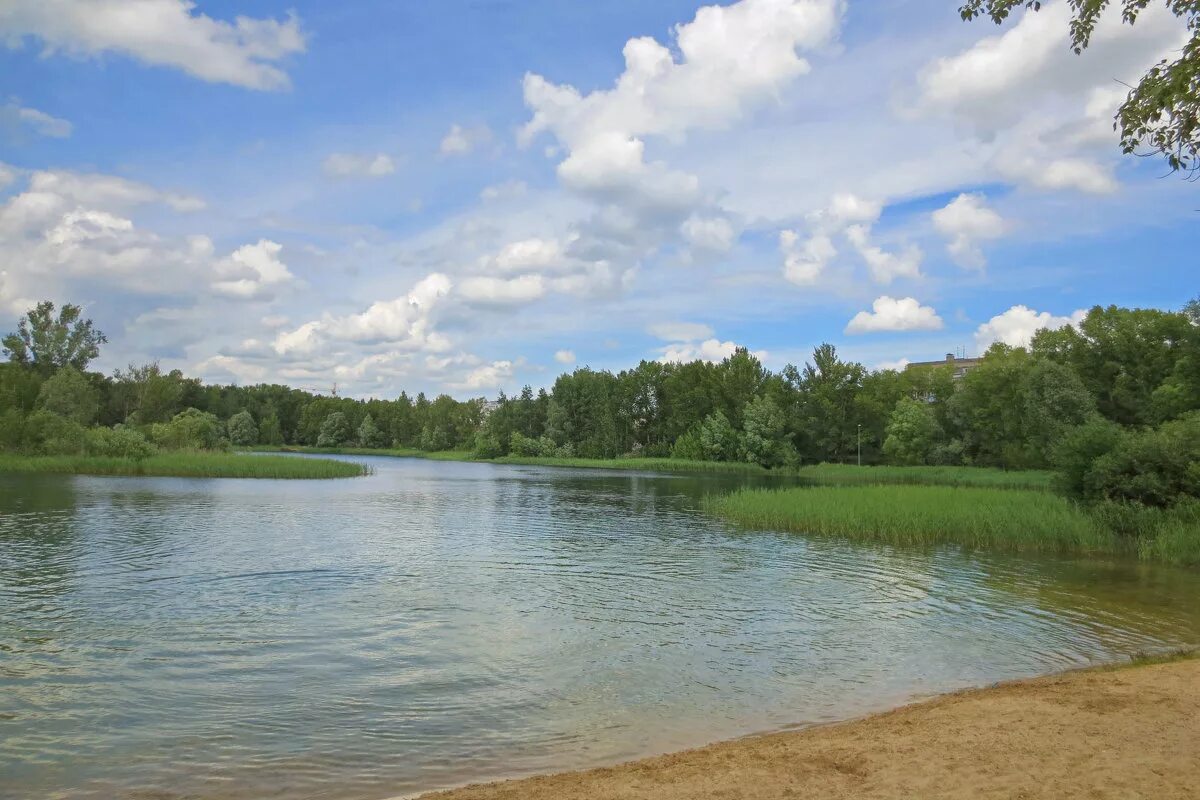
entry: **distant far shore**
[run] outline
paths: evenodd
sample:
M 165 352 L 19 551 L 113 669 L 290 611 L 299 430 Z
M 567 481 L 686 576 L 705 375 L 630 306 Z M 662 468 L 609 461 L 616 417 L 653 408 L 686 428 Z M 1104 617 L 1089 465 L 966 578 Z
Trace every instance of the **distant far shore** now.
M 1122 666 L 1082 670 L 951 694 L 854 721 L 741 739 L 611 767 L 475 785 L 421 795 L 422 800 L 783 800 L 941 800 L 991 797 L 1056 800 L 1107 798 L 1192 799 L 1200 782 L 1200 659 L 1193 653 Z

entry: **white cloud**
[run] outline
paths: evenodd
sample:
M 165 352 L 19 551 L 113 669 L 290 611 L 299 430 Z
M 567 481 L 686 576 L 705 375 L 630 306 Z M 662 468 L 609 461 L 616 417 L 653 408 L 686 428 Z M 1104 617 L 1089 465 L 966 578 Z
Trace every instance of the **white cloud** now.
M 692 214 L 682 225 L 680 230 L 685 240 L 696 249 L 717 253 L 722 253 L 727 251 L 733 246 L 736 236 L 733 226 L 727 218 L 717 216 L 709 217 Z
M 501 272 L 510 273 L 545 270 L 563 265 L 566 259 L 562 246 L 557 240 L 534 237 L 508 243 L 495 255 L 482 260 L 481 265 L 487 268 L 493 268 Z
M 661 355 L 658 360 L 664 363 L 686 363 L 698 360 L 706 361 L 714 363 L 719 362 L 733 355 L 738 346 L 733 341 L 721 341 L 715 338 L 700 341 L 674 343 L 662 348 Z M 767 351 L 754 351 L 753 355 L 761 361 L 768 357 Z
M 710 326 L 700 323 L 678 322 L 664 322 L 654 324 L 648 327 L 648 332 L 652 335 L 665 341 L 677 341 L 684 342 L 704 339 L 712 337 L 714 332 Z
M 27 192 L 32 195 L 58 197 L 63 203 L 90 206 L 105 206 L 125 210 L 142 205 L 160 203 L 168 205 L 175 210 L 183 212 L 200 210 L 205 207 L 204 201 L 196 197 L 161 191 L 145 184 L 110 175 L 79 173 L 61 170 L 35 171 L 30 178 Z
M 892 361 L 884 361 L 875 365 L 875 369 L 880 371 L 887 370 L 902 371 L 910 363 L 910 359 L 906 358 L 902 358 Z
M 72 123 L 67 120 L 55 117 L 43 111 L 29 107 L 25 107 L 14 101 L 10 102 L 4 106 L 0 107 L 0 119 L 12 125 L 28 127 L 38 134 L 52 138 L 67 138 L 71 135 L 73 128 Z
M 459 282 L 457 289 L 459 295 L 470 303 L 482 305 L 519 305 L 528 303 L 543 297 L 546 292 L 546 286 L 541 275 L 524 275 L 510 279 L 484 276 L 468 277 Z
M 809 285 L 815 283 L 821 276 L 829 262 L 837 255 L 837 251 L 830 237 L 822 233 L 817 233 L 806 239 L 801 246 L 798 234 L 792 230 L 785 230 L 780 233 L 779 244 L 784 257 L 784 275 L 787 280 L 798 285 Z
M 219 294 L 241 299 L 260 298 L 272 288 L 291 281 L 295 278 L 279 257 L 283 245 L 266 239 L 253 244 L 243 245 L 226 258 L 216 264 L 217 281 L 212 284 L 213 290 Z
M 908 245 L 900 253 L 890 253 L 871 243 L 871 230 L 867 225 L 857 224 L 849 226 L 845 231 L 845 236 L 856 249 L 865 262 L 874 281 L 883 285 L 890 284 L 895 278 L 921 278 L 920 267 L 923 256 L 921 249 L 915 245 Z
M 407 294 L 391 300 L 375 302 L 362 313 L 338 317 L 326 313 L 321 319 L 308 322 L 292 330 L 279 333 L 273 343 L 274 351 L 281 356 L 303 357 L 331 349 L 337 352 L 337 346 L 346 343 L 385 344 L 392 348 L 433 352 L 443 351 L 449 347 L 449 341 L 434 329 L 433 315 L 453 288 L 451 278 L 441 273 L 432 273 L 415 284 Z
M 555 361 L 561 364 L 568 365 L 575 363 L 576 359 L 576 356 L 573 350 L 562 349 L 555 352 L 554 357 Z
M 506 360 L 499 360 L 478 367 L 469 371 L 462 380 L 451 383 L 454 388 L 473 391 L 498 390 L 513 377 L 514 365 L 512 361 Z
M 697 177 L 672 170 L 661 162 L 646 162 L 644 138 L 648 136 L 678 137 L 693 128 L 718 129 L 741 117 L 748 108 L 773 97 L 788 83 L 811 70 L 808 62 L 797 53 L 798 49 L 816 49 L 829 43 L 837 33 L 843 6 L 841 0 L 742 0 L 731 5 L 700 7 L 692 21 L 676 26 L 673 30 L 678 60 L 672 50 L 649 37 L 630 39 L 624 47 L 625 68 L 612 88 L 584 94 L 571 85 L 556 85 L 537 74 L 525 76 L 524 99 L 533 116 L 519 134 L 525 144 L 543 132 L 551 132 L 569 153 L 557 168 L 561 180 L 569 187 L 611 198 L 619 197 L 649 205 L 684 208 L 695 204 L 700 197 Z
M 1039 312 L 1031 309 L 1024 305 L 1016 305 L 1001 314 L 994 316 L 987 322 L 979 326 L 975 335 L 975 341 L 978 351 L 983 352 L 994 342 L 1002 342 L 1011 346 L 1027 346 L 1037 331 L 1044 328 L 1056 329 L 1069 325 L 1078 325 L 1087 314 L 1086 310 L 1077 310 L 1068 316 L 1055 316 L 1047 312 Z
M 481 201 L 492 202 L 515 199 L 522 197 L 527 193 L 528 187 L 524 181 L 513 180 L 485 187 L 480 193 Z
M 92 56 L 110 52 L 129 56 L 147 64 L 174 67 L 202 80 L 262 90 L 284 89 L 290 84 L 280 62 L 305 50 L 305 37 L 295 16 L 280 20 L 239 16 L 231 23 L 196 12 L 195 3 L 185 0 L 9 0 L 0 6 L 0 34 L 15 42 L 26 35 L 40 39 L 49 53 L 61 51 L 78 56 Z
M 988 206 L 983 194 L 970 194 L 962 193 L 944 207 L 932 213 L 931 218 L 935 228 L 947 239 L 947 250 L 955 261 L 961 265 L 973 269 L 982 269 L 987 263 L 980 247 L 980 242 L 997 238 L 1003 235 L 1007 227 L 1002 217 Z
M 943 328 L 943 321 L 932 307 L 922 305 L 915 299 L 910 297 L 898 299 L 884 295 L 878 298 L 872 304 L 873 312 L 862 311 L 855 315 L 844 329 L 846 334 L 856 334 L 889 331 L 937 330 Z
M 440 142 L 439 151 L 443 156 L 449 156 L 466 155 L 491 141 L 493 132 L 486 126 L 480 126 L 472 128 L 465 128 L 458 124 L 453 124 Z
M 0 190 L 4 189 L 16 180 L 17 174 L 15 170 L 8 165 L 0 161 Z
M 394 173 L 396 168 L 393 160 L 390 156 L 381 153 L 373 155 L 363 154 L 333 153 L 325 159 L 322 166 L 326 175 L 336 178 L 365 177 L 370 178 L 383 177 Z

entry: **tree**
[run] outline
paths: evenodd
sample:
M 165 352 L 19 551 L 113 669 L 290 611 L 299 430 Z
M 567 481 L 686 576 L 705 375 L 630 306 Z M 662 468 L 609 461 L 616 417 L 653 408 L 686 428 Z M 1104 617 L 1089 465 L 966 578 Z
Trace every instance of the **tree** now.
M 1121 150 L 1129 155 L 1144 146 L 1163 155 L 1172 169 L 1194 171 L 1200 168 L 1200 3 L 1195 0 L 1166 0 L 1167 8 L 1184 21 L 1192 35 L 1174 60 L 1163 60 L 1151 68 L 1131 90 L 1116 115 L 1114 127 L 1119 129 Z M 1077 55 L 1087 48 L 1096 25 L 1102 15 L 1113 3 L 1109 0 L 1067 0 L 1074 15 L 1070 24 L 1071 46 Z M 967 0 L 959 10 L 963 19 L 969 21 L 984 15 L 997 24 L 1003 23 L 1015 9 L 1024 7 L 1038 11 L 1042 6 L 1040 0 Z M 1122 20 L 1132 26 L 1151 0 L 1120 0 Z
M 242 446 L 257 445 L 259 436 L 259 429 L 249 411 L 243 410 L 232 416 L 227 423 L 229 438 L 232 444 Z
M 940 434 L 940 430 L 933 412 L 928 403 L 908 398 L 901 398 L 897 403 L 888 423 L 883 448 L 884 453 L 892 463 L 908 465 L 919 465 L 927 463 Z
M 156 423 L 150 427 L 151 437 L 158 445 L 168 449 L 207 450 L 223 449 L 227 444 L 223 436 L 225 427 L 215 415 L 195 408 L 188 408 L 174 416 L 169 423 Z
M 99 345 L 107 343 L 106 335 L 95 329 L 91 319 L 81 320 L 82 308 L 72 304 L 65 304 L 55 317 L 55 304 L 44 300 L 20 319 L 17 331 L 4 337 L 2 341 L 4 352 L 16 363 L 34 367 L 44 374 L 49 374 L 68 365 L 82 372 L 99 353 Z
M 270 410 L 264 414 L 259 425 L 259 441 L 265 444 L 276 445 L 283 444 L 284 440 L 279 419 L 274 410 Z
M 747 404 L 743 413 L 742 456 L 744 460 L 768 468 L 787 465 L 796 462 L 796 453 L 794 447 L 786 435 L 786 421 L 782 412 L 773 400 L 766 397 L 756 397 Z
M 37 403 L 38 407 L 73 421 L 84 426 L 89 426 L 95 421 L 98 409 L 98 400 L 96 392 L 86 377 L 76 368 L 69 366 L 61 369 L 43 383 L 39 392 Z
M 357 431 L 357 439 L 359 447 L 370 448 L 381 448 L 386 447 L 388 443 L 385 434 L 378 426 L 371 415 L 367 414 L 364 418 Z
M 708 416 L 696 431 L 703 456 L 706 460 L 721 461 L 736 460 L 738 453 L 738 434 L 723 412 L 719 410 Z
M 336 411 L 329 414 L 321 425 L 319 434 L 316 441 L 317 447 L 340 447 L 350 441 L 352 435 L 349 421 L 343 412 Z
M 117 406 L 114 410 L 117 420 L 142 425 L 168 421 L 179 411 L 182 404 L 186 380 L 178 369 L 165 374 L 156 362 L 140 366 L 130 365 L 126 371 L 117 370 L 113 376 L 112 402 Z

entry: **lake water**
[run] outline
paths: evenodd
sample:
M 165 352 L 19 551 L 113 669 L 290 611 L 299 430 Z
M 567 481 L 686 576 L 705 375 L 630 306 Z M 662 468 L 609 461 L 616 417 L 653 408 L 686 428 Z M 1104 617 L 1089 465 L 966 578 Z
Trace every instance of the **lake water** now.
M 1200 572 L 1106 562 L 966 554 L 951 548 L 916 551 L 732 529 L 698 513 L 701 496 L 755 481 L 393 459 L 356 459 L 373 463 L 373 477 L 336 481 L 258 481 L 0 476 L 0 798 L 383 798 L 485 778 L 608 763 L 752 732 L 850 717 L 936 692 L 1066 668 L 1148 649 L 1200 643 Z

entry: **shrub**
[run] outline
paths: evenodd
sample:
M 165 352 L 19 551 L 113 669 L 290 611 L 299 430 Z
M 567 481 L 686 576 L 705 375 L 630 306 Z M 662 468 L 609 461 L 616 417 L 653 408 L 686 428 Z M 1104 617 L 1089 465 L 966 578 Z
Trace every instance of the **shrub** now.
M 724 413 L 719 410 L 707 416 L 701 424 L 697 433 L 702 450 L 701 459 L 719 461 L 736 460 L 738 456 L 738 434 Z
M 388 443 L 386 434 L 377 425 L 370 414 L 367 414 L 358 429 L 357 434 L 357 440 L 360 447 L 369 448 L 382 448 L 386 447 Z
M 140 461 L 154 454 L 156 448 L 138 430 L 124 426 L 113 428 L 98 427 L 87 431 L 85 441 L 87 455 L 124 458 Z
M 479 458 L 489 459 L 502 457 L 505 454 L 500 442 L 495 435 L 481 430 L 475 437 L 474 451 L 474 455 Z
M 671 453 L 672 458 L 696 461 L 706 460 L 706 453 L 702 443 L 700 435 L 697 429 L 693 428 L 677 438 Z
M 176 450 L 190 449 L 197 450 L 214 450 L 223 449 L 227 443 L 223 437 L 223 425 L 215 415 L 192 408 L 188 408 L 173 417 L 170 423 L 156 423 L 150 427 L 150 437 L 155 444 L 165 449 Z
M 351 429 L 349 421 L 343 412 L 336 411 L 329 414 L 322 423 L 316 443 L 317 447 L 340 447 L 348 443 L 351 439 Z
M 90 425 L 95 419 L 98 411 L 98 402 L 97 393 L 88 380 L 80 371 L 72 367 L 63 367 L 41 385 L 37 402 L 38 407 L 84 426 Z
M 518 431 L 514 431 L 511 435 L 509 449 L 510 453 L 517 456 L 526 457 L 532 457 L 542 455 L 542 443 L 537 439 L 525 436 Z
M 253 445 L 258 442 L 259 434 L 258 427 L 249 411 L 243 410 L 234 415 L 229 419 L 227 427 L 230 441 L 235 445 L 244 446 Z
M 84 451 L 85 429 L 78 423 L 44 410 L 39 410 L 30 415 L 25 421 L 23 426 L 22 447 L 28 453 L 38 455 L 78 455 Z
M 25 416 L 18 408 L 12 408 L 0 413 L 0 450 L 11 451 L 21 449 L 24 432 Z

